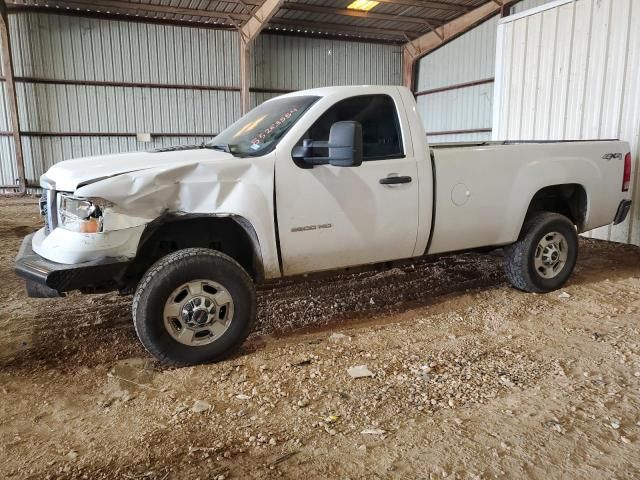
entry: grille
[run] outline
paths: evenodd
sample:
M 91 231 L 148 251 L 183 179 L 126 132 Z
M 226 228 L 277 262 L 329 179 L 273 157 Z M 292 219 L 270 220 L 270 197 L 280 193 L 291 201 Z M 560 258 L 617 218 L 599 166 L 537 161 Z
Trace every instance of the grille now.
M 47 204 L 46 191 L 39 200 L 39 205 L 40 215 L 43 217 L 45 233 L 47 236 L 50 232 L 50 227 L 48 219 L 48 208 Z
M 39 202 L 40 214 L 43 216 L 45 229 L 45 235 L 48 235 L 51 231 L 57 227 L 57 208 L 56 199 L 57 195 L 55 190 L 44 190 L 43 194 Z

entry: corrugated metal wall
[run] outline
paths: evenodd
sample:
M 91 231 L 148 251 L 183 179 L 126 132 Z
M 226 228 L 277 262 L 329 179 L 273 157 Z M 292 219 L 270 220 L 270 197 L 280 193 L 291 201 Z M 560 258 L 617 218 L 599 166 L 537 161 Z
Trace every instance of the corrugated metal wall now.
M 0 135 L 0 185 L 5 184 L 14 184 L 17 177 L 15 162 L 14 143 L 13 137 L 6 135 Z M 0 81 L 0 132 L 8 132 L 11 127 L 6 88 L 5 82 Z M 0 76 L 4 77 L 2 52 L 0 49 Z
M 237 119 L 240 113 L 238 39 L 237 33 L 230 31 L 95 19 L 42 13 L 10 14 L 10 32 L 12 37 L 19 108 L 27 178 L 33 184 L 54 162 L 75 157 L 121 151 L 142 150 L 179 143 L 199 143 Z M 396 46 L 285 35 L 264 34 L 259 36 L 254 49 L 254 71 L 251 85 L 257 89 L 251 96 L 254 105 L 274 96 L 280 91 L 331 85 L 367 83 L 401 84 L 401 48 Z M 16 177 L 12 138 L 0 135 L 0 184 L 14 184 Z M 0 106 L 0 133 L 10 129 L 3 102 Z M 152 143 L 137 142 L 135 133 L 152 133 Z M 4 82 L 0 82 L 0 93 L 4 93 Z
M 466 83 L 492 78 L 494 74 L 495 41 L 497 25 L 497 17 L 493 17 L 476 28 L 461 36 L 421 59 L 418 64 L 417 79 L 417 92 L 429 91 Z M 491 113 L 493 89 L 491 83 L 417 96 L 418 107 L 423 119 L 426 132 L 439 132 L 491 128 Z M 490 139 L 491 132 L 450 135 L 429 135 L 429 142 L 442 142 Z
M 492 79 L 495 71 L 495 57 L 496 35 L 499 18 L 496 16 L 450 42 L 420 60 L 417 67 L 416 92 L 428 92 L 466 83 Z M 418 107 L 424 123 L 425 130 L 430 133 L 466 130 L 488 130 L 492 129 L 493 85 L 488 83 L 445 91 L 438 91 L 417 96 Z M 491 131 L 468 133 L 428 135 L 431 143 L 490 140 Z M 514 12 L 528 9 L 551 0 L 524 0 L 513 7 Z
M 640 4 L 637 0 L 570 0 L 553 4 L 551 8 L 510 21 L 506 19 L 500 26 L 496 80 L 496 106 L 494 120 L 494 139 L 581 139 L 620 138 L 632 143 L 632 154 L 637 160 L 640 156 Z M 597 230 L 594 236 L 640 245 L 640 188 L 637 167 L 635 171 L 634 205 L 629 219 L 623 225 Z
M 16 84 L 20 122 L 28 181 L 36 182 L 40 174 L 55 162 L 63 159 L 107 152 L 153 148 L 160 145 L 202 141 L 205 135 L 218 132 L 239 115 L 239 92 L 213 89 L 207 87 L 232 87 L 238 84 L 238 68 L 228 69 L 229 61 L 237 64 L 238 46 L 236 33 L 220 30 L 187 28 L 141 23 L 110 21 L 67 16 L 30 13 L 9 16 L 16 77 L 24 79 Z M 152 143 L 136 142 L 135 133 L 180 134 L 175 136 L 152 136 Z M 5 171 L 7 162 L 3 161 L 3 183 L 13 183 L 16 174 Z M 136 85 L 120 86 L 100 85 L 101 81 Z M 2 158 L 14 157 L 4 147 Z M 68 135 L 70 133 L 95 134 L 90 136 Z M 202 88 L 179 88 L 196 84 Z M 68 83 L 48 83 L 49 79 Z M 143 83 L 161 86 L 143 87 Z
M 263 34 L 257 38 L 253 51 L 253 77 L 251 83 L 253 88 L 267 90 L 274 89 L 297 90 L 324 86 L 370 84 L 400 85 L 402 81 L 402 50 L 400 46 L 308 37 Z M 252 104 L 255 105 L 278 94 L 277 93 L 261 92 L 252 94 Z

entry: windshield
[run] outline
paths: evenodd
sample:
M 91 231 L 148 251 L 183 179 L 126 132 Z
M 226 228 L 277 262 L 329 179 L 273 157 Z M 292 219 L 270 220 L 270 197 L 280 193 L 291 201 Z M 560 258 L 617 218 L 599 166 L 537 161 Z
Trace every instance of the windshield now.
M 315 96 L 292 96 L 271 100 L 260 105 L 234 123 L 205 145 L 206 148 L 214 148 L 224 150 L 238 156 L 260 156 L 272 151 L 284 135 L 313 103 L 321 97 Z

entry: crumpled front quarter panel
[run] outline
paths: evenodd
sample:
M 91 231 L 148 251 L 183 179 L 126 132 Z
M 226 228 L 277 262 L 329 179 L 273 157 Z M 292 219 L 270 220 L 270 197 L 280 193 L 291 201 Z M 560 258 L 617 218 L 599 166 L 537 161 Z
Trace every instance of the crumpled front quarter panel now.
M 76 191 L 76 195 L 83 197 L 99 197 L 114 203 L 114 211 L 128 215 L 146 218 L 156 218 L 166 213 L 207 214 L 240 216 L 250 222 L 258 236 L 266 278 L 272 278 L 280 275 L 277 257 L 274 223 L 273 196 L 274 154 L 256 158 L 236 158 L 219 161 L 185 163 L 175 166 L 159 167 L 119 175 L 81 187 Z

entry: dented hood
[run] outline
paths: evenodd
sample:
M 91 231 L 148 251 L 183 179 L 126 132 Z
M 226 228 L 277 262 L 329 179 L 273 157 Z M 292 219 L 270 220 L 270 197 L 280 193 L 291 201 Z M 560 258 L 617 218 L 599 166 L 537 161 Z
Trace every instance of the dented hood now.
M 259 157 L 236 157 L 224 152 L 208 149 L 183 150 L 176 151 L 114 155 L 65 161 L 52 167 L 45 176 L 45 181 L 55 182 L 55 189 L 62 191 L 73 191 L 78 197 L 103 199 L 111 203 L 105 210 L 105 223 L 111 218 L 110 213 L 126 215 L 128 224 L 149 222 L 166 213 L 191 214 L 212 214 L 222 216 L 234 216 L 251 227 L 259 243 L 266 275 L 279 275 L 275 241 L 274 214 L 274 196 L 275 152 Z
M 94 181 L 79 185 L 75 192 L 76 196 L 88 198 L 101 198 L 110 202 L 114 211 L 138 218 L 152 219 L 167 212 L 180 212 L 194 214 L 234 214 L 259 223 L 272 221 L 271 209 L 273 193 L 274 155 L 262 157 L 234 157 L 223 152 L 199 149 L 186 151 L 149 154 L 149 161 L 143 164 L 139 162 L 120 162 L 121 172 L 116 174 L 113 166 L 109 165 L 106 171 L 115 172 L 110 176 L 105 176 L 105 170 L 96 172 Z M 68 182 L 66 186 L 71 187 L 74 182 L 79 183 L 79 176 L 75 173 L 73 182 Z M 56 176 L 56 181 L 62 177 Z
M 41 183 L 53 183 L 57 191 L 75 191 L 78 187 L 118 175 L 138 171 L 167 167 L 178 167 L 196 163 L 220 160 L 235 160 L 232 154 L 221 151 L 194 147 L 193 149 L 181 149 L 169 151 L 139 152 L 97 156 L 79 158 L 60 162 L 51 167 L 43 177 Z

